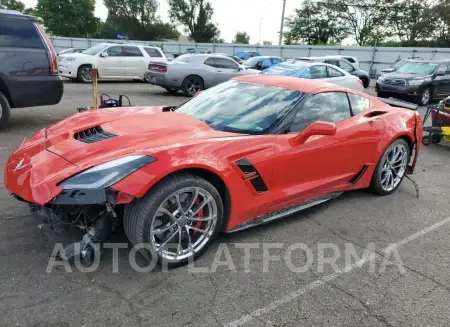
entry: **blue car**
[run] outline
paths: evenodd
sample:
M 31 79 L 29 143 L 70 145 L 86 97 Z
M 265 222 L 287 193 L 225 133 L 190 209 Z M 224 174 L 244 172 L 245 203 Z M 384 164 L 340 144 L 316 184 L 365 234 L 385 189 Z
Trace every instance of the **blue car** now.
M 280 63 L 285 61 L 283 58 L 274 56 L 257 56 L 249 59 L 244 62 L 243 65 L 247 68 L 259 70 L 261 71 L 266 69 L 272 66 Z
M 243 60 L 248 60 L 250 58 L 257 56 L 262 56 L 262 54 L 256 51 L 252 52 L 253 51 L 239 51 L 235 53 L 234 56 L 236 56 Z

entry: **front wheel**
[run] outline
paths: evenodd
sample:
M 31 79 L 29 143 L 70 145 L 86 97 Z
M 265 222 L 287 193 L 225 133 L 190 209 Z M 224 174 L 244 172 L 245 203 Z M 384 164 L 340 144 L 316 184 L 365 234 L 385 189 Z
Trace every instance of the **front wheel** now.
M 130 204 L 125 208 L 124 217 L 124 224 L 126 235 L 134 245 L 145 243 L 149 260 L 156 260 L 159 264 L 166 263 L 170 267 L 183 265 L 203 254 L 217 235 L 222 224 L 223 216 L 223 207 L 220 195 L 214 186 L 204 179 L 191 174 L 178 174 L 164 180 L 157 185 L 142 198 Z
M 431 88 L 427 87 L 426 88 L 422 90 L 418 96 L 416 103 L 419 105 L 424 106 L 428 105 L 431 102 L 432 96 Z
M 400 185 L 405 175 L 410 156 L 410 148 L 406 141 L 402 139 L 398 139 L 390 144 L 388 148 L 386 149 L 378 163 L 372 178 L 370 187 L 373 192 L 380 195 L 387 195 L 393 193 Z
M 79 67 L 77 74 L 77 78 L 79 82 L 84 83 L 91 83 L 92 81 L 92 66 L 90 65 L 83 65 Z

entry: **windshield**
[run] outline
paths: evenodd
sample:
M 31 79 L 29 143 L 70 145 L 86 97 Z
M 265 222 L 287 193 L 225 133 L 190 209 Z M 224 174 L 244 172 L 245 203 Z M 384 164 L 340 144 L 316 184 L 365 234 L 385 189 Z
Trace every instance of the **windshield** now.
M 262 59 L 264 58 L 257 57 L 253 57 L 249 59 L 244 62 L 244 64 L 251 67 L 255 65 Z
M 263 134 L 282 119 L 293 104 L 297 102 L 303 94 L 300 92 L 276 87 L 230 80 L 230 81 L 220 84 L 203 92 L 178 108 L 177 112 L 183 113 L 203 121 L 209 125 L 214 129 L 220 131 L 244 134 Z
M 107 45 L 101 44 L 94 46 L 82 52 L 83 54 L 94 55 L 98 53 L 107 47 Z
M 397 69 L 398 74 L 399 73 L 417 74 L 426 75 L 431 75 L 434 71 L 437 65 L 437 64 L 432 63 L 420 62 L 406 62 Z

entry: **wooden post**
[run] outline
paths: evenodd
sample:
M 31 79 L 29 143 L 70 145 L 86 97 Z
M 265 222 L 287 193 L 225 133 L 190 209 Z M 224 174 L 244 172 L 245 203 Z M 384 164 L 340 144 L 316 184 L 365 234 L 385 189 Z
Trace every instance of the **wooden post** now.
M 98 109 L 98 85 L 97 76 L 98 76 L 97 72 L 97 68 L 92 68 L 91 72 L 91 76 L 93 89 L 93 97 L 94 101 L 93 105 L 93 109 Z

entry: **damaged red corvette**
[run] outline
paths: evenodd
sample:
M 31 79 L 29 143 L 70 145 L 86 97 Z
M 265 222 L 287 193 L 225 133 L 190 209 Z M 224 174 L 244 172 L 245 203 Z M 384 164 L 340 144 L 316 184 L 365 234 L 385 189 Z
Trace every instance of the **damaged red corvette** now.
M 78 251 L 67 249 L 72 256 L 89 257 L 100 243 L 104 242 L 122 219 L 126 235 L 133 244 L 144 243 L 153 258 L 173 266 L 184 264 L 202 254 L 220 232 L 233 232 L 283 217 L 331 199 L 348 190 L 367 188 L 380 195 L 390 194 L 398 188 L 405 175 L 413 173 L 422 137 L 422 122 L 415 105 L 390 99 L 381 100 L 363 93 L 318 81 L 279 76 L 251 75 L 237 78 L 211 88 L 177 107 L 146 107 L 101 109 L 76 114 L 47 129 L 42 130 L 23 143 L 11 156 L 5 166 L 5 185 L 14 197 L 29 204 L 33 214 L 57 229 L 71 223 L 86 230 Z

